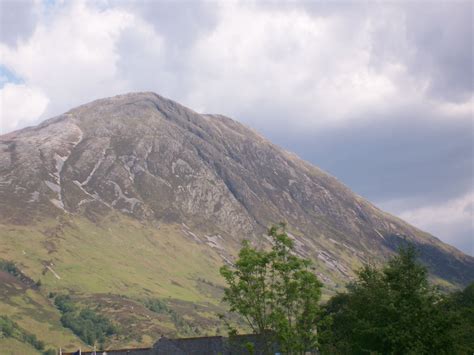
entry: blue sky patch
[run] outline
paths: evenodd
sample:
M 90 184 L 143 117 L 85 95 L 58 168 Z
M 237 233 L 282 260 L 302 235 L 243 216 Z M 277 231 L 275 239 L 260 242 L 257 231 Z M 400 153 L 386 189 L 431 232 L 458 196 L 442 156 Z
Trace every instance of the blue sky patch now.
M 7 83 L 20 84 L 24 82 L 21 77 L 18 76 L 3 65 L 0 65 L 0 88 L 3 88 Z

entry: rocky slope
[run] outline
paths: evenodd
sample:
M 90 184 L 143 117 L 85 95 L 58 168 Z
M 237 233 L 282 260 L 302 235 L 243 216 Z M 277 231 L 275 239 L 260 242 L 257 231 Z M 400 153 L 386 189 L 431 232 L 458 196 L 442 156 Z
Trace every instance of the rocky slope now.
M 0 250 L 0 258 L 15 259 L 35 276 L 39 274 L 36 265 L 51 273 L 46 266 L 55 265 L 67 273 L 68 260 L 62 257 L 59 244 L 74 233 L 80 234 L 86 223 L 88 235 L 82 236 L 84 243 L 100 237 L 105 224 L 114 216 L 117 229 L 130 230 L 130 224 L 137 223 L 152 234 L 168 227 L 183 237 L 182 248 L 200 248 L 202 257 L 216 258 L 214 266 L 231 261 L 242 239 L 247 238 L 258 244 L 266 244 L 265 229 L 272 222 L 287 221 L 299 254 L 314 260 L 319 274 L 329 290 L 335 290 L 352 277 L 354 270 L 364 262 L 384 260 L 405 240 L 415 243 L 419 248 L 422 259 L 429 267 L 434 280 L 445 285 L 464 285 L 474 279 L 474 259 L 397 218 L 382 211 L 351 191 L 332 176 L 276 146 L 242 124 L 220 115 L 203 115 L 153 93 L 134 93 L 95 101 L 48 120 L 37 126 L 0 136 L 0 227 L 4 248 Z M 29 255 L 18 253 L 28 241 L 28 233 L 41 233 L 41 247 L 46 251 L 32 250 Z M 60 288 L 60 282 L 46 280 L 46 286 Z M 180 257 L 181 253 L 171 248 L 166 253 Z M 198 278 L 189 269 L 187 279 Z M 133 249 L 119 252 L 126 258 Z M 172 278 L 174 272 L 170 270 L 167 277 Z
M 351 266 L 338 259 L 339 251 L 364 261 L 386 254 L 394 249 L 402 238 L 416 242 L 423 251 L 435 274 L 454 282 L 464 283 L 474 278 L 473 259 L 442 243 L 437 239 L 378 209 L 324 172 L 272 144 L 250 129 L 226 117 L 218 115 L 201 115 L 176 103 L 152 93 L 136 93 L 100 100 L 79 107 L 37 126 L 2 136 L 0 142 L 0 209 L 2 221 L 15 224 L 28 224 L 41 217 L 67 213 L 85 215 L 93 220 L 113 209 L 140 219 L 160 223 L 186 223 L 194 230 L 209 234 L 207 243 L 215 247 L 234 243 L 243 237 L 259 238 L 267 225 L 275 221 L 287 221 L 297 235 L 298 250 L 302 254 L 323 260 L 327 266 L 336 268 L 343 275 L 350 275 Z

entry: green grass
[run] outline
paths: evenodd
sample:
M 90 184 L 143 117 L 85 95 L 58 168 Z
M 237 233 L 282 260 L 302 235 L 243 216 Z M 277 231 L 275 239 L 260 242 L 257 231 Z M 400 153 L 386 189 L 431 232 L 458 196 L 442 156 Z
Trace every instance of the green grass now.
M 76 219 L 63 223 L 63 230 L 58 236 L 50 237 L 43 235 L 55 227 L 56 223 L 47 222 L 33 227 L 0 228 L 2 232 L 0 239 L 4 248 L 0 256 L 9 260 L 14 260 L 33 280 L 41 279 L 42 287 L 49 290 L 58 290 L 67 289 L 78 292 L 97 293 L 106 293 L 110 292 L 133 296 L 141 295 L 145 289 L 152 293 L 161 297 L 171 297 L 189 301 L 209 301 L 196 289 L 194 280 L 198 277 L 203 277 L 216 283 L 222 284 L 217 270 L 222 263 L 219 256 L 204 246 L 193 243 L 183 236 L 178 226 L 163 226 L 158 230 L 124 217 L 109 218 L 98 226 L 85 219 Z M 60 281 L 42 265 L 52 263 L 54 271 L 61 277 Z M 48 250 L 43 246 L 47 242 L 54 244 L 54 251 Z M 47 274 L 41 275 L 45 269 Z
M 223 313 L 227 308 L 221 303 L 224 281 L 218 273 L 224 262 L 220 256 L 206 245 L 197 243 L 183 233 L 181 225 L 161 224 L 158 228 L 114 212 L 97 223 L 84 218 L 70 215 L 55 219 L 45 220 L 30 226 L 0 225 L 0 259 L 14 261 L 16 266 L 26 275 L 35 281 L 41 280 L 41 290 L 22 289 L 21 283 L 16 283 L 17 291 L 9 288 L 10 295 L 1 297 L 1 293 L 7 292 L 7 286 L 0 284 L 0 314 L 12 315 L 25 329 L 34 333 L 46 343 L 72 350 L 84 344 L 68 330 L 61 326 L 59 313 L 47 296 L 51 292 L 59 294 L 69 293 L 74 301 L 97 310 L 118 324 L 128 324 L 127 329 L 120 335 L 107 340 L 107 347 L 150 346 L 160 335 L 183 336 L 196 332 L 214 335 L 217 328 L 224 329 L 216 314 Z M 158 299 L 170 309 L 164 314 L 151 311 L 144 306 L 145 299 Z M 335 278 L 340 277 L 336 271 L 327 269 L 322 261 L 316 260 L 316 267 Z M 351 261 L 357 260 L 350 252 L 344 250 L 341 255 Z M 330 241 L 321 236 L 319 243 L 330 245 Z M 56 277 L 51 268 L 60 278 Z
M 196 325 L 206 333 L 212 333 L 217 326 L 203 319 L 198 312 L 210 307 L 215 312 L 224 310 L 212 286 L 205 285 L 210 289 L 204 291 L 197 278 L 205 279 L 218 290 L 223 284 L 218 271 L 223 262 L 217 254 L 206 246 L 198 244 L 184 236 L 179 225 L 161 225 L 158 229 L 121 215 L 111 215 L 97 224 L 83 218 L 65 217 L 59 220 L 46 220 L 32 226 L 0 225 L 0 259 L 13 260 L 20 270 L 35 281 L 41 280 L 41 290 L 28 289 L 17 280 L 10 285 L 0 284 L 0 314 L 10 315 L 25 329 L 35 334 L 48 345 L 70 349 L 76 348 L 83 343 L 59 323 L 60 315 L 48 297 L 49 292 L 70 293 L 79 302 L 95 307 L 100 304 L 100 311 L 122 322 L 133 319 L 136 324 L 133 336 L 111 339 L 109 346 L 150 345 L 163 333 L 179 335 L 183 332 L 189 332 L 182 320 L 185 314 L 190 317 L 189 324 Z M 150 313 L 140 302 L 146 298 L 158 298 L 167 303 L 176 314 L 173 319 L 173 311 L 164 317 Z M 59 275 L 59 280 L 47 266 Z M 114 304 L 113 309 L 107 302 Z
M 0 338 L 0 347 L 2 355 L 37 355 L 41 354 L 41 353 L 28 344 L 20 342 L 16 339 L 10 338 Z
M 5 315 L 17 323 L 22 328 L 29 332 L 34 334 L 48 346 L 70 346 L 81 343 L 72 333 L 63 328 L 59 320 L 60 315 L 47 298 L 40 292 L 22 287 L 22 284 L 17 280 L 13 278 L 5 278 L 3 274 L 0 284 L 0 315 Z

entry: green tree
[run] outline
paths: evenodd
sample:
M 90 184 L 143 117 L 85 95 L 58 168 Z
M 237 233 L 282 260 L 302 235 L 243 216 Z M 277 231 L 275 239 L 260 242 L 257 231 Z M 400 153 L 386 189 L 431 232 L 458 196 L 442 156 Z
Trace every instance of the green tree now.
M 451 319 L 439 307 L 441 296 L 429 283 L 427 269 L 416 261 L 416 251 L 412 245 L 400 249 L 398 255 L 394 256 L 382 269 L 369 265 L 363 267 L 358 273 L 357 280 L 348 287 L 348 292 L 333 297 L 324 308 L 325 317 L 321 336 L 322 348 L 324 353 L 381 354 L 448 354 L 453 352 L 453 339 L 449 332 L 452 325 Z
M 311 349 L 315 349 L 317 345 L 316 322 L 319 310 L 318 304 L 321 294 L 321 284 L 311 269 L 311 261 L 295 256 L 293 241 L 287 236 L 284 223 L 270 228 L 268 234 L 273 240 L 272 250 L 259 250 L 252 247 L 248 241 L 244 241 L 237 260 L 233 267 L 223 266 L 220 271 L 228 286 L 225 290 L 224 300 L 230 305 L 230 311 L 240 314 L 254 333 L 260 336 L 266 348 L 266 352 L 270 352 L 273 341 L 277 341 L 282 351 L 289 354 L 299 354 Z
M 470 355 L 474 353 L 474 283 L 470 283 L 464 290 L 455 292 L 446 296 L 440 306 L 452 323 L 450 333 L 453 339 L 455 350 L 453 353 Z
M 118 332 L 117 327 L 107 318 L 99 314 L 94 310 L 90 308 L 84 308 L 82 309 L 76 306 L 69 295 L 59 295 L 54 299 L 55 306 L 59 309 L 62 314 L 60 319 L 63 326 L 70 329 L 85 342 L 90 345 L 94 345 L 96 343 L 103 344 L 106 338 Z

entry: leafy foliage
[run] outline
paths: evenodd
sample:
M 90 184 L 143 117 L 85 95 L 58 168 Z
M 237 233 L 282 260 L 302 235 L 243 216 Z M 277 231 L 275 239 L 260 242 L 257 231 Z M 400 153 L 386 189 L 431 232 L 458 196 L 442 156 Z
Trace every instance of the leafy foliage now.
M 167 313 L 169 310 L 168 306 L 162 301 L 156 298 L 151 298 L 146 300 L 144 304 L 150 310 L 156 313 Z
M 446 296 L 440 306 L 448 318 L 452 321 L 453 325 L 450 330 L 450 335 L 452 336 L 455 348 L 453 353 L 458 354 L 472 354 L 474 350 L 474 283 L 470 283 L 463 291 L 459 291 Z
M 185 319 L 175 311 L 167 306 L 166 303 L 156 298 L 150 298 L 145 301 L 144 304 L 148 309 L 156 313 L 169 315 L 179 333 L 186 335 L 197 335 L 201 333 L 198 327 L 195 326 L 190 322 Z
M 224 300 L 230 305 L 230 311 L 242 315 L 254 333 L 260 335 L 264 341 L 268 353 L 273 343 L 276 340 L 284 353 L 303 353 L 307 350 L 313 349 L 317 347 L 316 322 L 319 309 L 318 302 L 320 298 L 322 285 L 310 269 L 311 265 L 310 261 L 294 255 L 293 250 L 293 241 L 287 236 L 284 223 L 270 228 L 267 234 L 273 238 L 274 245 L 270 251 L 260 250 L 255 249 L 245 240 L 234 267 L 223 266 L 220 271 L 228 286 L 225 290 Z
M 28 332 L 20 327 L 16 322 L 12 321 L 9 317 L 5 316 L 0 316 L 0 337 L 7 337 L 14 338 L 22 342 L 27 343 L 31 345 L 36 349 L 42 351 L 45 345 L 43 341 L 37 339 L 36 335 Z
M 70 329 L 81 339 L 88 344 L 93 345 L 97 343 L 104 344 L 107 337 L 117 333 L 117 328 L 105 317 L 96 313 L 93 309 L 89 308 L 79 309 L 73 302 L 69 295 L 60 295 L 55 298 L 55 304 L 62 314 L 61 319 L 61 323 L 66 327 Z
M 54 300 L 55 305 L 61 313 L 65 313 L 74 312 L 76 307 L 75 306 L 70 296 L 68 295 L 58 295 Z
M 0 259 L 0 270 L 2 270 L 16 277 L 20 276 L 21 274 L 21 272 L 15 264 L 11 261 L 4 260 Z
M 450 354 L 453 350 L 453 340 L 449 332 L 452 326 L 452 321 L 439 307 L 441 297 L 435 289 L 429 285 L 426 268 L 417 262 L 415 249 L 411 246 L 400 248 L 398 255 L 394 257 L 381 269 L 368 265 L 359 270 L 357 280 L 348 287 L 348 292 L 334 296 L 324 308 L 321 338 L 323 353 L 384 354 Z
M 19 280 L 20 281 L 25 285 L 29 287 L 39 289 L 41 286 L 41 280 L 34 281 L 23 273 L 14 262 L 8 260 L 0 259 L 0 270 L 8 273 Z

